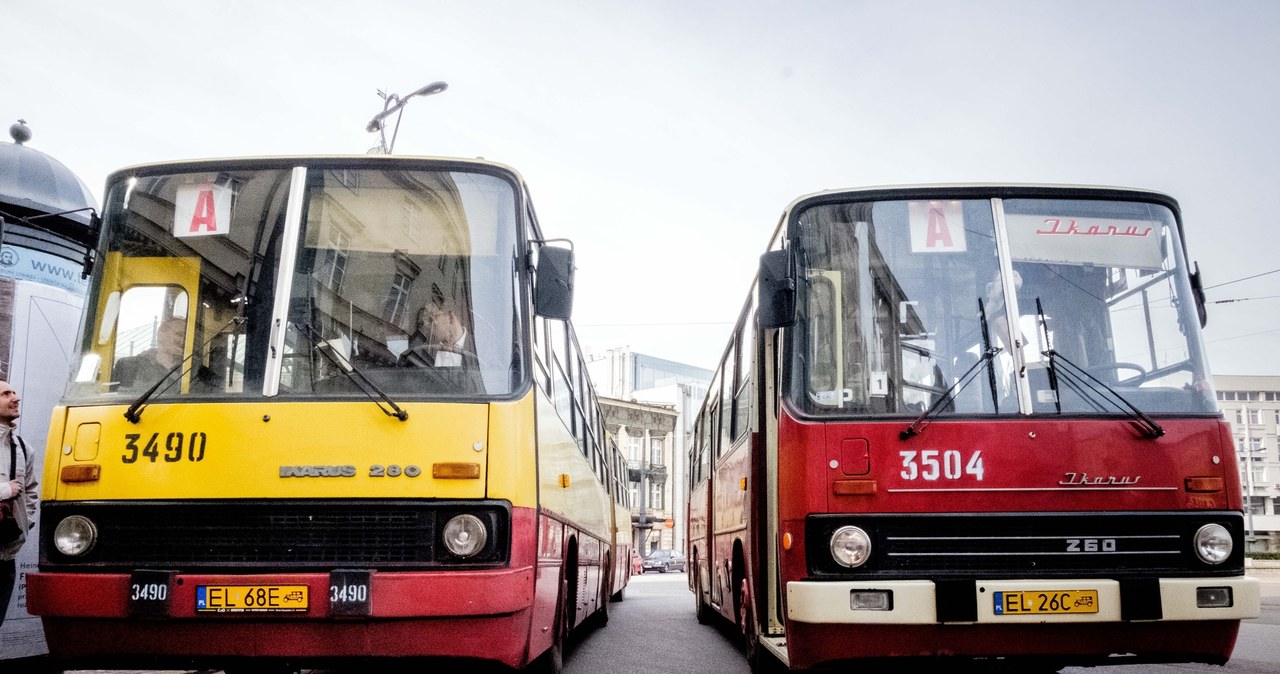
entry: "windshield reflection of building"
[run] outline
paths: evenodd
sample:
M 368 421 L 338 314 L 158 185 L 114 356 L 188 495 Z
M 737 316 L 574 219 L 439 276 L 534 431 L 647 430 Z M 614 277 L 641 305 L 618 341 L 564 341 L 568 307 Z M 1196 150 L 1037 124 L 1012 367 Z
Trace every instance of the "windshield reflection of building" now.
M 298 317 L 326 341 L 340 340 L 343 358 L 361 369 L 394 368 L 415 329 L 415 320 L 421 309 L 453 302 L 470 313 L 472 300 L 471 233 L 459 190 L 450 174 L 407 172 L 330 172 L 325 187 L 315 192 L 309 207 L 300 272 L 306 272 L 306 285 L 293 291 L 306 310 Z M 318 376 L 325 376 L 333 364 L 319 363 Z
M 940 412 L 973 413 L 994 411 L 986 375 L 960 389 L 954 387 L 989 348 L 978 315 L 981 289 L 978 279 L 996 273 L 994 238 L 988 231 L 970 231 L 972 250 L 949 253 L 915 252 L 910 245 L 906 209 L 901 203 L 859 204 L 815 208 L 810 220 L 804 257 L 809 263 L 809 331 L 812 351 L 811 378 L 817 410 L 843 409 L 858 414 L 919 414 L 937 402 Z M 827 373 L 822 344 L 838 340 L 843 364 Z M 826 317 L 822 304 L 841 298 L 839 316 Z M 839 289 L 822 288 L 838 279 Z M 990 219 L 974 220 L 989 229 Z M 840 393 L 825 395 L 820 392 L 833 388 Z

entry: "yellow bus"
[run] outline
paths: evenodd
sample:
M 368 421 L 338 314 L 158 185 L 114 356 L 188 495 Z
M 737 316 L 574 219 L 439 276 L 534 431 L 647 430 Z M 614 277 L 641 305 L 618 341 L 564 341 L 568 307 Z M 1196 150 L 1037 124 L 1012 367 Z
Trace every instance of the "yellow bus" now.
M 629 550 L 618 553 L 618 513 L 627 500 L 617 450 L 608 439 L 571 322 L 574 253 L 566 241 L 544 239 L 523 180 L 513 169 L 489 161 L 382 156 L 244 158 L 160 163 L 125 168 L 110 175 L 77 355 L 65 394 L 52 416 L 44 474 L 39 570 L 28 576 L 29 611 L 42 618 L 52 660 L 70 667 L 210 667 L 236 671 L 282 671 L 383 658 L 452 658 L 558 672 L 567 634 L 592 617 L 603 624 L 610 598 L 623 596 Z

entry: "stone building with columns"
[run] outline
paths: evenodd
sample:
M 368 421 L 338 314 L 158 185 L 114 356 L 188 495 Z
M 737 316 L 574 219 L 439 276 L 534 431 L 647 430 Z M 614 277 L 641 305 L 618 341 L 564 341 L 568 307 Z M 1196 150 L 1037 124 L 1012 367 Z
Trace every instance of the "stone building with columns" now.
M 642 557 L 657 549 L 680 549 L 675 533 L 676 520 L 682 517 L 673 487 L 678 478 L 674 466 L 675 437 L 677 426 L 677 414 L 672 406 L 637 402 L 601 397 L 600 401 L 606 430 L 614 437 L 627 461 L 632 513 L 633 547 Z
M 654 549 L 684 550 L 687 543 L 685 515 L 687 504 L 687 463 L 688 441 L 697 412 L 706 394 L 712 372 L 706 369 L 633 352 L 625 347 L 587 354 L 587 372 L 600 396 L 608 429 L 617 439 L 619 447 L 628 460 L 631 476 L 633 522 L 636 526 L 636 550 L 646 553 Z

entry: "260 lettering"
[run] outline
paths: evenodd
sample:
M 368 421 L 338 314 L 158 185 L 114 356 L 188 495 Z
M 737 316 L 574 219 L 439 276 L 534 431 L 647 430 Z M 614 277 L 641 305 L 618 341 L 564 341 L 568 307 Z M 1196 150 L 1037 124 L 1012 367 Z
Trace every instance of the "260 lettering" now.
M 170 463 L 183 461 L 198 462 L 202 461 L 205 455 L 207 436 L 204 432 L 195 432 L 188 434 L 177 432 L 170 432 L 161 439 L 161 433 L 154 433 L 142 444 L 142 434 L 125 434 L 125 447 L 122 457 L 122 462 L 128 464 L 136 463 L 141 459 L 149 459 L 152 464 L 160 460 Z

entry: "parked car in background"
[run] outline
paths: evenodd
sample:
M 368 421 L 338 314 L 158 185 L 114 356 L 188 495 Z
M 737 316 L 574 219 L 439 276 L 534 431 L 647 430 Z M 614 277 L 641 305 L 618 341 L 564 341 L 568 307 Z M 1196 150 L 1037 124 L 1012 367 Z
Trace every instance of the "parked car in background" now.
M 667 549 L 652 551 L 642 562 L 642 572 L 656 571 L 663 573 L 670 571 L 685 571 L 685 557 L 678 551 Z

